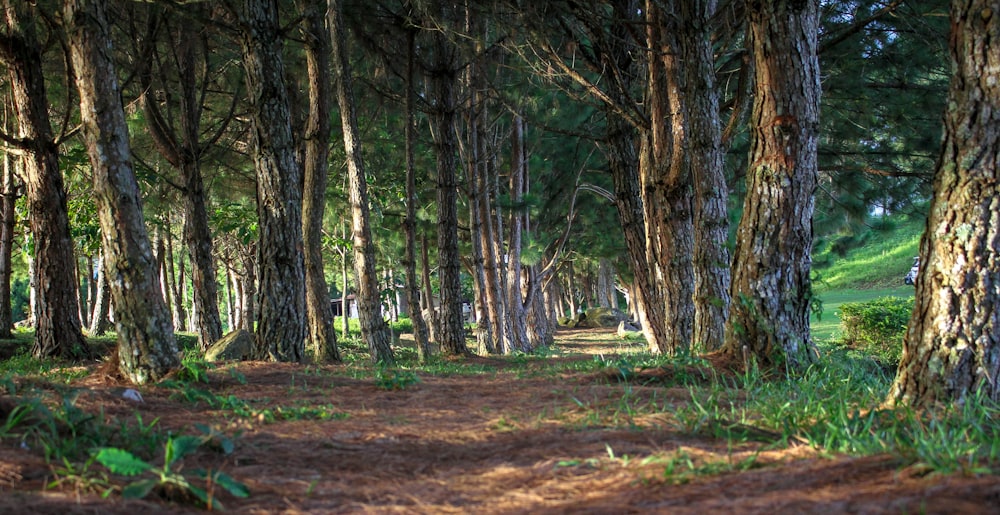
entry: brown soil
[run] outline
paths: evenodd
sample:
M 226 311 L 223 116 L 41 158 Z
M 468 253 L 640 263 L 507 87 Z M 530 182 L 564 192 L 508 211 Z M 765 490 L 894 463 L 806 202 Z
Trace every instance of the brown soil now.
M 142 404 L 121 399 L 122 384 L 109 384 L 107 377 L 95 373 L 73 384 L 82 390 L 76 404 L 88 410 L 102 409 L 106 419 L 135 421 L 137 412 L 146 423 L 158 418 L 159 429 L 192 435 L 197 421 L 237 437 L 233 454 L 201 450 L 184 460 L 185 470 L 200 467 L 222 470 L 248 485 L 252 495 L 243 500 L 218 492 L 228 511 L 242 513 L 695 513 L 996 513 L 1000 508 L 1000 477 L 925 474 L 892 456 L 856 458 L 828 455 L 804 445 L 773 445 L 766 433 L 741 444 L 680 432 L 670 408 L 689 402 L 688 389 L 667 386 L 649 375 L 631 387 L 631 406 L 659 405 L 662 409 L 630 411 L 623 403 L 625 386 L 594 372 L 550 371 L 552 361 L 592 360 L 598 354 L 609 357 L 630 347 L 609 331 L 562 331 L 557 339 L 564 356 L 518 362 L 493 358 L 468 358 L 466 364 L 488 372 L 465 375 L 420 375 L 420 381 L 395 390 L 380 388 L 369 372 L 353 379 L 351 367 L 259 363 L 232 364 L 211 372 L 209 383 L 195 385 L 224 397 L 233 394 L 258 410 L 323 405 L 337 415 L 327 420 L 267 421 L 175 398 L 178 389 L 141 387 Z M 202 510 L 178 500 L 123 501 L 117 493 L 105 499 L 67 483 L 47 490 L 53 472 L 38 452 L 15 447 L 6 438 L 0 451 L 0 513 L 184 513 Z

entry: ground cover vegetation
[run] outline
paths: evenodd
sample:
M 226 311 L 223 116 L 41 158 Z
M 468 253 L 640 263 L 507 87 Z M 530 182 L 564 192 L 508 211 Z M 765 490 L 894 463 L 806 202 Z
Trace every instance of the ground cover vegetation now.
M 4 508 L 42 512 L 231 509 L 250 512 L 635 511 L 986 511 L 996 500 L 998 368 L 997 150 L 997 7 L 985 2 L 837 1 L 477 2 L 313 0 L 224 0 L 180 3 L 121 0 L 3 1 L 0 34 L 3 176 L 0 185 L 0 484 Z M 232 361 L 209 362 L 202 356 L 229 332 L 246 345 Z M 917 254 L 921 264 L 914 287 L 899 284 Z

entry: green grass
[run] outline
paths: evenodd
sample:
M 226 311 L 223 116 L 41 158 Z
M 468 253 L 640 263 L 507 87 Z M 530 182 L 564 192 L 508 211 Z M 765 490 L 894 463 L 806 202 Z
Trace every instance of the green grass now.
M 851 250 L 842 256 L 830 250 L 830 245 L 820 245 L 813 254 L 813 271 L 814 289 L 819 293 L 851 289 L 868 289 L 889 288 L 903 285 L 903 277 L 912 265 L 913 256 L 918 255 L 919 241 L 924 228 L 924 220 L 901 217 L 892 219 L 887 225 L 892 229 L 878 230 L 872 229 L 862 246 Z

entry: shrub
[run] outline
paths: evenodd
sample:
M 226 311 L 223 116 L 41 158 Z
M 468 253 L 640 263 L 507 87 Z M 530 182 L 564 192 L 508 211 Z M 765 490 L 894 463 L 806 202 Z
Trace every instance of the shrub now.
M 840 306 L 840 317 L 844 338 L 844 343 L 859 347 L 887 365 L 897 365 L 900 359 L 903 339 L 914 305 L 914 299 L 888 296 L 865 302 L 845 303 Z

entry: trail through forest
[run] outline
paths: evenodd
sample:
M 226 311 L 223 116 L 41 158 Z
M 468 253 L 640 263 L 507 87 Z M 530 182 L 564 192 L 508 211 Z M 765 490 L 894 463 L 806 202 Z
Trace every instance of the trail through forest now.
M 235 449 L 229 454 L 204 446 L 183 461 L 184 472 L 198 468 L 221 470 L 249 486 L 250 496 L 242 500 L 215 489 L 229 513 L 696 513 L 994 513 L 1000 504 L 1000 478 L 926 474 L 892 456 L 854 458 L 827 454 L 800 443 L 782 444 L 765 431 L 746 428 L 746 443 L 729 443 L 706 434 L 683 430 L 673 412 L 691 401 L 688 388 L 665 386 L 652 371 L 627 384 L 587 366 L 576 372 L 571 364 L 611 358 L 633 345 L 617 338 L 612 330 L 561 331 L 556 338 L 560 355 L 541 359 L 472 358 L 440 375 L 407 375 L 354 378 L 344 366 L 293 365 L 256 362 L 230 365 L 208 372 L 208 383 L 188 383 L 187 388 L 143 387 L 141 404 L 121 398 L 124 386 L 96 373 L 74 382 L 78 406 L 109 421 L 157 421 L 156 428 L 178 434 L 196 434 L 194 423 L 207 424 L 232 437 Z M 179 496 L 161 492 L 172 499 L 123 500 L 117 492 L 105 499 L 68 481 L 53 489 L 44 488 L 54 475 L 37 451 L 11 447 L 6 439 L 0 453 L 0 513 L 119 513 L 123 514 L 192 513 L 203 511 Z M 210 392 L 211 401 L 192 401 L 194 389 Z M 126 479 L 111 476 L 118 486 Z

